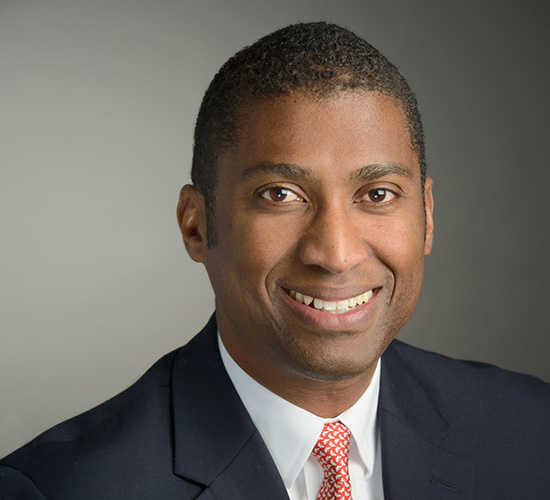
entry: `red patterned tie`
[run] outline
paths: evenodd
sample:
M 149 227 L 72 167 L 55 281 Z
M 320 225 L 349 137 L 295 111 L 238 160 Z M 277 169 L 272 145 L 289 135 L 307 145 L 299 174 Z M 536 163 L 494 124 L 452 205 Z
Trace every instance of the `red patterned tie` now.
M 342 422 L 326 423 L 314 448 L 312 453 L 322 466 L 324 473 L 323 481 L 318 495 L 317 500 L 351 500 L 351 487 L 349 475 L 348 460 L 350 434 L 349 430 Z

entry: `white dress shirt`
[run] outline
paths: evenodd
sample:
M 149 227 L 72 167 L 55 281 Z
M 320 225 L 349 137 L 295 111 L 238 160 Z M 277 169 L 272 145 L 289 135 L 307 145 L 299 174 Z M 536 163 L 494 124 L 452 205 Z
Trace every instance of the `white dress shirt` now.
M 278 469 L 291 500 L 316 500 L 323 478 L 323 472 L 321 466 L 311 454 L 325 423 L 338 420 L 345 424 L 351 431 L 349 466 L 353 500 L 383 500 L 379 434 L 377 423 L 377 409 L 380 380 L 380 360 L 371 381 L 366 391 L 354 405 L 334 419 L 323 419 L 297 406 L 273 393 L 246 374 L 231 357 L 218 336 L 218 342 L 223 363 L 242 401 L 264 441 Z

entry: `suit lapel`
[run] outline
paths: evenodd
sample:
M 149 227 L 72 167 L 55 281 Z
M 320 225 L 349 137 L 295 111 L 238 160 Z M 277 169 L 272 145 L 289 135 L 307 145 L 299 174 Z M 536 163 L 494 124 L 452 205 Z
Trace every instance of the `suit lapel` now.
M 286 490 L 274 463 L 261 437 L 250 418 L 223 366 L 217 344 L 217 329 L 214 316 L 207 325 L 177 356 L 173 369 L 174 459 L 174 473 L 190 481 L 201 484 L 206 488 L 198 498 L 202 500 L 236 498 L 243 500 L 288 500 Z
M 174 474 L 205 488 L 197 500 L 218 500 L 232 498 L 243 500 L 289 500 L 286 490 L 274 463 L 262 439 L 246 411 L 223 366 L 217 344 L 217 328 L 214 316 L 201 333 L 179 352 L 174 363 L 172 388 L 174 440 Z M 450 428 L 415 375 L 415 367 L 407 365 L 394 346 L 390 345 L 383 357 L 379 409 L 383 482 L 385 500 L 465 500 L 473 498 L 474 482 L 474 468 L 472 463 L 445 450 L 443 445 Z
M 415 366 L 408 366 L 392 344 L 383 355 L 379 408 L 379 415 L 382 449 L 382 469 L 385 500 L 464 500 L 473 498 L 474 488 L 474 466 L 470 461 L 454 455 L 445 450 L 443 446 L 449 430 L 448 424 L 430 398 L 428 394 L 415 375 Z
M 258 432 L 256 432 L 246 444 L 236 453 L 235 457 L 212 482 L 206 490 L 196 500 L 225 500 L 229 499 L 264 500 L 288 500 L 287 492 L 275 466 Z

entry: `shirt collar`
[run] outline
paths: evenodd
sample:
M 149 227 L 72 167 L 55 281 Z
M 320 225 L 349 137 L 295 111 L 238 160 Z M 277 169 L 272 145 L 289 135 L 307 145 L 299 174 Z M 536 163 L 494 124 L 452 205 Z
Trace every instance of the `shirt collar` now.
M 369 387 L 354 405 L 334 419 L 323 419 L 303 409 L 280 397 L 257 382 L 241 369 L 228 353 L 218 334 L 218 343 L 224 366 L 252 420 L 260 433 L 276 465 L 287 488 L 293 484 L 309 457 L 326 422 L 340 420 L 350 429 L 353 443 L 357 448 L 366 473 L 366 480 L 370 477 L 373 471 L 376 453 L 376 438 L 377 434 L 376 419 L 380 379 L 380 360 L 378 363 Z

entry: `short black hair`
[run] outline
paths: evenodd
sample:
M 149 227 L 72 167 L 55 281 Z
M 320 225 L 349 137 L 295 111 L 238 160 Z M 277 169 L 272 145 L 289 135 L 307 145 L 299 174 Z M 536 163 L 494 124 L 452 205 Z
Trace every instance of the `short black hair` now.
M 348 29 L 325 22 L 293 24 L 267 35 L 238 52 L 223 65 L 210 84 L 203 99 L 195 125 L 193 158 L 191 174 L 193 184 L 205 198 L 209 242 L 213 242 L 212 221 L 215 199 L 217 161 L 220 154 L 237 143 L 239 128 L 239 112 L 254 102 L 264 99 L 298 93 L 320 97 L 329 97 L 337 92 L 359 90 L 376 91 L 395 99 L 406 117 L 411 146 L 416 153 L 420 164 L 422 189 L 425 181 L 426 165 L 423 127 L 417 101 L 406 80 L 386 57 L 369 43 Z

